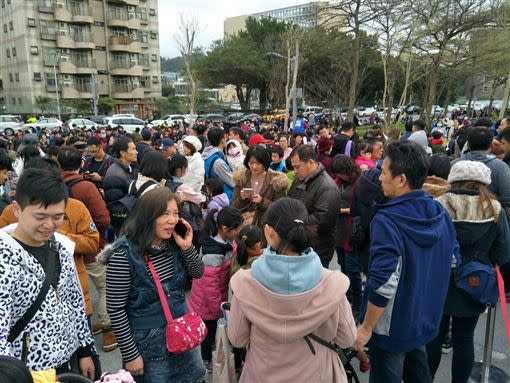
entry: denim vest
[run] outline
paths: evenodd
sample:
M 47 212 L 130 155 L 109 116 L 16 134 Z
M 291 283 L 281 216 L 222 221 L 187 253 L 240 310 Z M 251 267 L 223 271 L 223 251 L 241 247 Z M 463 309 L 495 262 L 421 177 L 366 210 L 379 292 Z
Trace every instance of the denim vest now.
M 130 242 L 124 235 L 116 241 L 115 248 L 123 247 L 126 251 L 126 255 L 130 265 L 131 279 L 131 284 L 126 307 L 126 312 L 133 330 L 138 329 L 151 329 L 165 326 L 167 323 L 162 307 L 156 286 L 150 273 L 147 269 L 146 261 L 142 258 L 140 247 Z M 174 258 L 173 278 L 161 282 L 173 319 L 178 318 L 188 313 L 184 292 L 187 275 L 183 262 L 180 250 L 171 242 L 170 249 L 170 256 Z

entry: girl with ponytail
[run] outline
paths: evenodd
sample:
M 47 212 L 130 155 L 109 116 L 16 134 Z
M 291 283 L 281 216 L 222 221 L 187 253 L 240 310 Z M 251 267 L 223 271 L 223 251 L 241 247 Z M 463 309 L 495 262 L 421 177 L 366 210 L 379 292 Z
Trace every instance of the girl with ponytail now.
M 236 254 L 232 262 L 231 277 L 241 268 L 250 268 L 252 263 L 262 254 L 262 249 L 263 235 L 261 229 L 254 225 L 246 225 L 241 230 L 236 241 L 237 246 L 235 250 Z
M 300 201 L 288 198 L 281 198 L 272 203 L 265 215 L 263 229 L 268 246 L 252 264 L 251 269 L 241 269 L 230 279 L 233 296 L 227 331 L 232 346 L 239 348 L 249 346 L 240 382 L 291 381 L 317 381 L 347 383 L 346 374 L 334 351 L 316 342 L 308 343 L 308 335 L 313 334 L 327 342 L 333 342 L 343 348 L 351 347 L 356 338 L 356 327 L 346 294 L 349 284 L 348 278 L 339 271 L 324 269 L 318 255 L 311 247 L 312 239 L 316 234 L 316 227 L 310 223 L 305 205 Z

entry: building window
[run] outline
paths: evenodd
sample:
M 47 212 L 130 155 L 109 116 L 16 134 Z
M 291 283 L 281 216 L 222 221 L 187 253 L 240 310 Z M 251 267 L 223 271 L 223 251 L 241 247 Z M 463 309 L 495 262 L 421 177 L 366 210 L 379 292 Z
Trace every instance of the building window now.
M 18 104 L 21 105 L 22 105 L 22 98 L 18 98 Z
M 150 32 L 150 35 L 151 39 L 157 39 L 157 32 Z
M 11 4 L 11 0 L 7 0 L 7 3 L 8 5 Z
M 147 43 L 148 41 L 148 32 L 146 31 L 139 31 L 139 39 L 141 42 L 142 43 Z
M 8 47 L 6 50 L 6 54 L 7 58 L 10 58 L 10 50 Z
M 4 33 L 7 33 L 8 28 L 7 30 L 7 24 L 4 24 L 3 27 Z
M 36 22 L 34 18 L 28 18 L 28 26 L 30 27 L 34 27 L 36 26 Z
M 38 55 L 39 53 L 39 51 L 38 46 L 31 46 L 30 49 L 31 54 L 34 55 Z
M 9 78 L 10 82 L 13 82 L 14 80 L 13 74 L 11 73 L 9 73 Z
M 96 46 L 95 49 L 97 51 L 106 51 L 106 47 L 104 46 Z
M 5 0 L 1 0 L 1 4 L 2 8 L 5 8 Z
M 104 22 L 100 21 L 94 21 L 94 26 L 99 27 L 104 27 L 105 23 L 104 25 Z
M 149 10 L 149 15 L 152 16 L 156 16 L 156 10 L 152 8 L 150 9 Z
M 9 30 L 12 31 L 13 31 L 13 23 L 11 20 L 9 23 Z
M 154 83 L 158 83 L 159 81 L 159 80 L 158 76 L 152 76 L 152 82 Z
M 34 72 L 34 81 L 42 81 L 42 77 L 40 72 Z
M 14 96 L 12 99 L 12 104 L 15 105 L 16 105 L 16 99 Z
M 19 73 L 15 73 L 15 78 L 16 82 L 19 82 L 20 81 L 19 77 Z
M 16 48 L 14 46 L 12 49 L 12 56 L 15 57 L 17 56 Z

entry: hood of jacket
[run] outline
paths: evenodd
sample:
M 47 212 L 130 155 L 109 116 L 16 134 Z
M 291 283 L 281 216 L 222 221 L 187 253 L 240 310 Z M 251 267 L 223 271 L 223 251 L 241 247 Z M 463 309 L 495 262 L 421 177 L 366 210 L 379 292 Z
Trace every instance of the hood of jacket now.
M 228 141 L 226 147 L 230 144 L 232 143 L 233 144 L 239 149 L 241 155 L 243 154 L 243 150 L 242 146 L 240 142 L 234 139 Z
M 496 156 L 494 154 L 490 154 L 485 152 L 470 152 L 463 154 L 460 158 L 460 160 L 466 160 L 482 162 L 482 163 L 487 164 L 492 161 L 496 160 Z
M 338 309 L 341 300 L 345 298 L 345 294 L 349 285 L 349 279 L 339 271 L 321 270 L 320 279 L 314 288 L 303 293 L 291 295 L 278 294 L 268 289 L 254 277 L 252 270 L 241 269 L 231 278 L 231 286 L 245 316 L 266 334 L 279 343 L 293 343 L 314 331 L 328 320 Z M 252 268 L 260 261 L 260 257 L 253 262 Z
M 419 247 L 424 248 L 430 248 L 440 239 L 443 234 L 446 211 L 440 204 L 422 190 L 410 192 L 389 201 L 385 204 L 375 206 L 375 214 L 379 214 L 388 218 L 408 240 L 414 243 Z
M 65 183 L 66 182 L 76 179 L 84 179 L 83 176 L 83 175 L 75 173 L 76 172 L 71 171 L 67 171 L 61 170 L 61 176 Z
M 228 198 L 227 194 L 223 193 L 212 197 L 210 202 L 213 203 L 217 204 L 222 207 L 228 207 L 230 204 L 229 198 Z
M 303 293 L 316 287 L 320 280 L 322 271 L 322 265 L 316 252 L 311 248 L 306 250 L 298 256 L 290 256 L 278 254 L 268 246 L 264 250 L 262 255 L 252 264 L 252 274 L 254 278 L 266 288 L 278 294 L 286 295 L 290 295 Z
M 225 254 L 232 251 L 233 247 L 230 242 L 225 240 L 218 235 L 214 237 L 208 235 L 202 238 L 200 249 L 202 254 Z
M 379 178 L 381 174 L 381 169 L 376 166 L 362 174 L 362 176 L 358 178 L 356 185 L 357 195 L 361 203 L 365 205 L 370 206 L 374 203 L 381 204 L 385 203 L 388 199 L 384 195 Z
M 423 188 L 428 194 L 435 198 L 439 197 L 445 193 L 450 190 L 450 186 L 448 182 L 440 177 L 434 176 L 430 176 L 426 178 Z
M 286 190 L 288 186 L 289 181 L 287 175 L 283 173 L 268 169 L 266 177 L 270 177 L 270 184 L 272 188 L 276 191 Z M 233 183 L 237 186 L 242 186 L 250 184 L 251 175 L 251 171 L 244 166 L 239 166 L 235 168 L 232 174 Z
M 217 147 L 211 146 L 206 146 L 204 150 L 201 156 L 202 156 L 203 160 L 205 161 L 214 154 L 218 152 L 220 152 L 223 154 Z
M 186 156 L 186 158 L 188 162 L 188 168 L 192 164 L 200 162 L 200 159 L 202 159 L 202 155 L 198 152 L 196 152 L 191 156 Z M 203 167 L 203 162 L 202 165 Z

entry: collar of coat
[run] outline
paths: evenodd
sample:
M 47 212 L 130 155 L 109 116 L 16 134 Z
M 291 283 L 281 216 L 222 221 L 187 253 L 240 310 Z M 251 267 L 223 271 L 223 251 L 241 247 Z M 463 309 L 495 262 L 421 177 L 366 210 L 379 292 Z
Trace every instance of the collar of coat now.
M 301 184 L 297 187 L 300 189 L 306 190 L 308 185 L 316 178 L 322 173 L 326 170 L 325 169 L 324 166 L 320 163 L 318 163 L 318 169 L 310 174 L 305 180 L 301 182 Z

